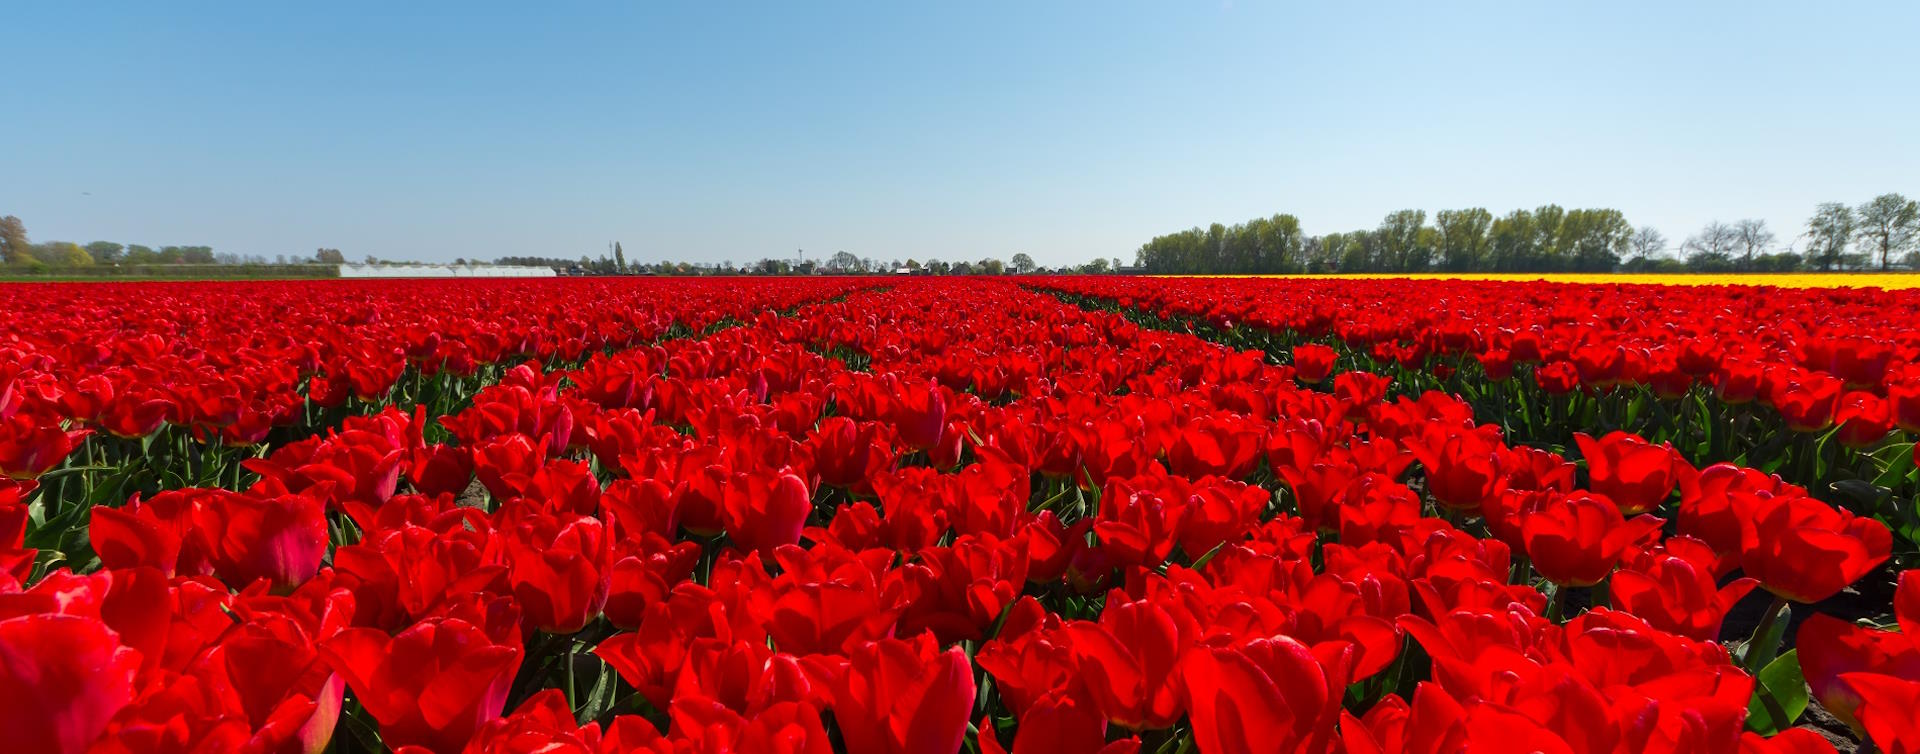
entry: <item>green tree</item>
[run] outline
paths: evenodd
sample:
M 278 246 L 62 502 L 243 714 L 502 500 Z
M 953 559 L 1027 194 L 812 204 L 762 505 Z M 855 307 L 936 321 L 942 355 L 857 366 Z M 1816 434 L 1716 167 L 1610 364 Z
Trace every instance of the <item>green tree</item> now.
M 624 274 L 628 269 L 621 244 L 616 241 L 614 245 L 614 259 L 617 271 Z
M 15 216 L 8 215 L 0 218 L 0 259 L 9 264 L 22 262 L 31 257 L 29 248 L 31 245 L 26 228 L 21 220 Z
M 1416 272 L 1425 270 L 1431 265 L 1432 251 L 1424 242 L 1432 239 L 1423 237 L 1426 213 L 1422 210 L 1407 209 L 1394 212 L 1384 218 L 1378 230 L 1382 244 L 1384 269 L 1397 272 Z
M 1564 214 L 1555 240 L 1557 269 L 1587 272 L 1610 272 L 1617 266 L 1621 256 L 1627 252 L 1633 229 L 1618 209 L 1579 209 L 1568 211 Z
M 1439 235 L 1441 267 L 1450 271 L 1462 272 L 1481 269 L 1487 256 L 1490 244 L 1489 235 L 1493 221 L 1491 213 L 1487 209 L 1477 207 L 1463 210 L 1443 210 L 1436 213 L 1435 222 Z
M 1559 242 L 1566 211 L 1558 205 L 1548 204 L 1534 210 L 1532 227 L 1534 238 L 1531 247 L 1534 256 L 1518 269 L 1524 271 L 1559 271 L 1565 269 L 1564 249 Z
M 1489 232 L 1489 253 L 1492 270 L 1506 272 L 1527 269 L 1538 255 L 1536 246 L 1538 235 L 1534 229 L 1535 221 L 1533 213 L 1527 210 L 1516 210 L 1494 221 Z
M 96 262 L 104 264 L 111 264 L 120 261 L 125 248 L 122 244 L 105 241 L 97 241 L 86 245 L 86 249 Z
M 1839 263 L 1856 231 L 1856 217 L 1852 209 L 1843 203 L 1829 202 L 1818 205 L 1814 214 L 1808 221 L 1807 229 L 1803 236 L 1808 239 L 1807 261 L 1822 271 L 1829 271 Z
M 1878 259 L 1881 271 L 1889 269 L 1892 260 L 1900 258 L 1920 240 L 1920 203 L 1896 193 L 1889 193 L 1877 197 L 1861 206 L 1857 211 L 1856 237 L 1863 245 L 1862 251 Z
M 1011 258 L 1011 264 L 1015 272 L 1024 275 L 1033 272 L 1036 266 L 1034 261 L 1031 256 L 1023 252 L 1013 254 Z M 910 269 L 917 268 L 918 264 L 910 260 L 908 266 Z
M 83 247 L 73 242 L 61 241 L 51 241 L 30 247 L 29 251 L 31 258 L 47 266 L 64 268 L 91 266 L 94 260 Z
M 315 262 L 323 264 L 345 264 L 344 253 L 337 249 L 327 248 L 321 248 L 316 251 L 314 258 Z

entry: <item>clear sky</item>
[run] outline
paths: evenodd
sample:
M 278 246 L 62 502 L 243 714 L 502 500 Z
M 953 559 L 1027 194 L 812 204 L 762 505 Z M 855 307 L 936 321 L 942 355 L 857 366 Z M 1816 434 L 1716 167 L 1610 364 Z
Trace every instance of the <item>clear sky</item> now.
M 23 3 L 7 7 L 0 51 L 0 214 L 20 215 L 35 239 L 205 245 L 240 254 L 308 254 L 321 245 L 394 260 L 597 255 L 618 239 L 631 260 L 746 261 L 804 250 L 814 259 L 842 249 L 875 259 L 976 259 L 1025 251 L 1044 264 L 1125 257 L 1153 234 L 1289 211 L 1314 233 L 1374 227 L 1392 209 L 1485 206 L 1497 213 L 1542 204 L 1615 207 L 1677 241 L 1711 219 L 1765 218 L 1784 239 L 1796 236 L 1817 201 L 1858 203 L 1887 190 L 1920 195 L 1920 2 L 1311 2 L 895 2 L 647 3 Z

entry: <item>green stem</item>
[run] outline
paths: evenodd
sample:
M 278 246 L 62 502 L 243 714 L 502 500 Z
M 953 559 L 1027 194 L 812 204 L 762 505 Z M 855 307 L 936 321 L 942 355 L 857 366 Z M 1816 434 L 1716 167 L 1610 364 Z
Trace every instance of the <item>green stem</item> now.
M 1545 617 L 1552 623 L 1560 623 L 1564 609 L 1565 595 L 1569 587 L 1555 583 L 1553 593 L 1550 595 Z
M 1784 615 L 1790 622 L 1791 616 L 1791 603 L 1783 597 L 1776 595 L 1749 641 L 1746 654 L 1745 663 L 1749 672 L 1756 673 L 1774 660 L 1782 643 L 1779 637 L 1773 637 L 1776 626 Z

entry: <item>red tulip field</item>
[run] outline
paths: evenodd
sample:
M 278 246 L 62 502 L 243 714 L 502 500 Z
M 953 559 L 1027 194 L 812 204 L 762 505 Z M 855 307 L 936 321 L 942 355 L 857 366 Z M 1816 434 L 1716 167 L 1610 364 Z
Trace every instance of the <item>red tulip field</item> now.
M 1861 751 L 1920 754 L 1920 597 L 1920 333 L 1920 290 L 1438 280 L 1090 277 L 688 278 L 33 284 L 0 286 L 0 752 L 33 754 L 610 753 L 1094 754 L 1794 753 Z

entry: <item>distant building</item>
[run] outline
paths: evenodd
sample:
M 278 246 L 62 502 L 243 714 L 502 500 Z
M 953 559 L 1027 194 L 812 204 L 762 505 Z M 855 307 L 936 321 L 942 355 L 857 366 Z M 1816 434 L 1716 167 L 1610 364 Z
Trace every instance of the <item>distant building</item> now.
M 531 278 L 556 277 L 555 272 L 550 268 L 541 266 L 488 265 L 385 264 L 339 264 L 339 277 L 344 278 Z

